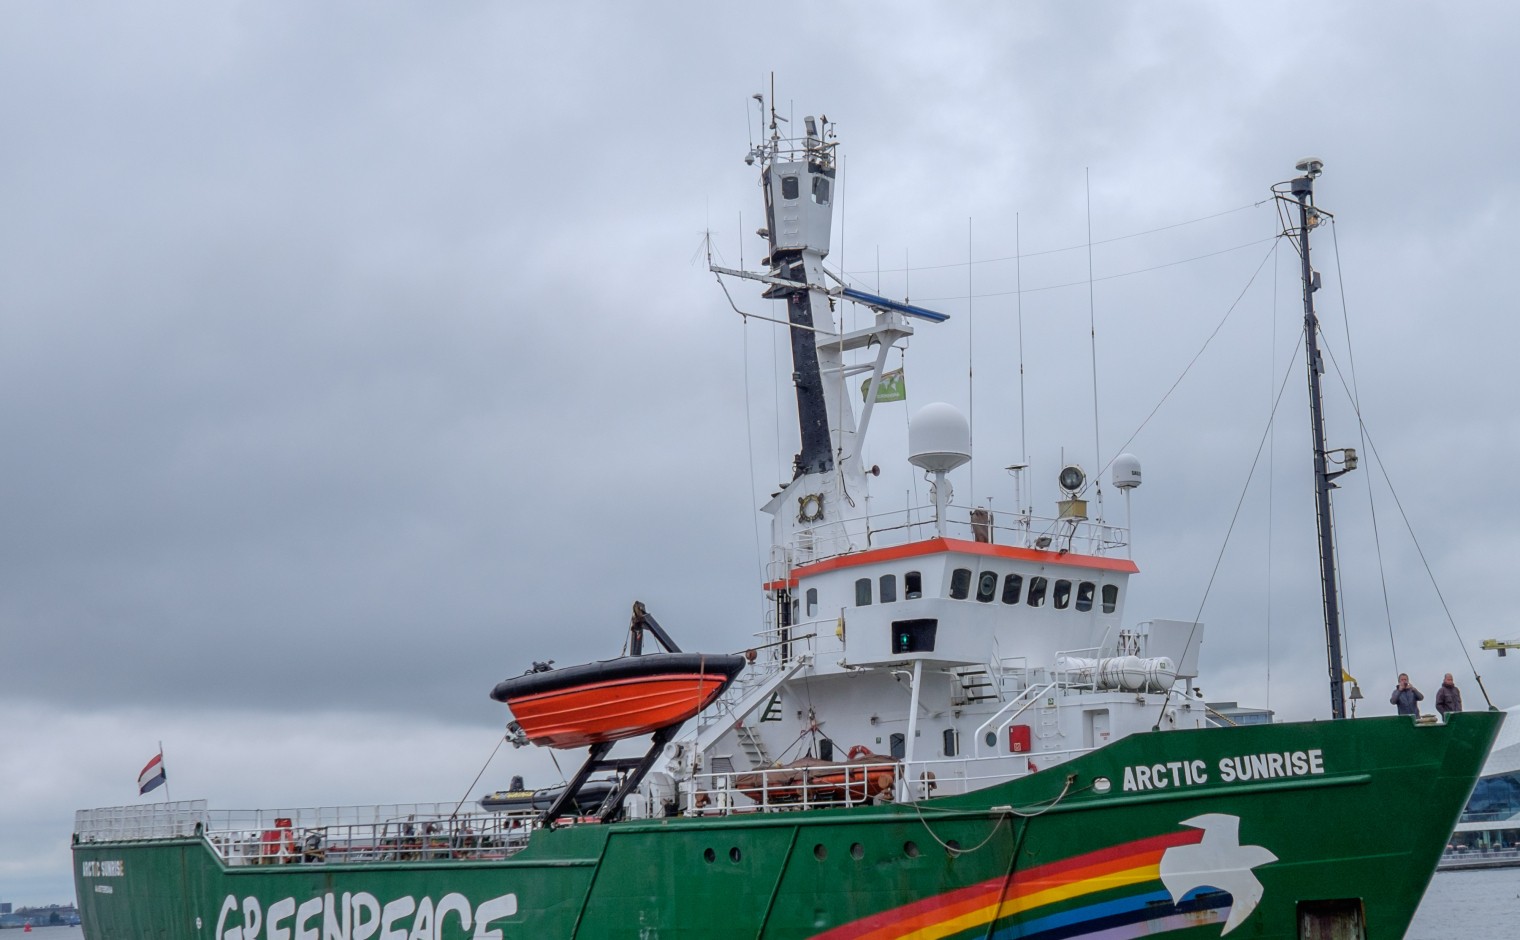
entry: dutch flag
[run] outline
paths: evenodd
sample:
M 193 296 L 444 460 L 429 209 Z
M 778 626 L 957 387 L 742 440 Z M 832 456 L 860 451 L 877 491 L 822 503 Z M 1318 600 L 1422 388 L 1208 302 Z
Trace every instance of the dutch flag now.
M 143 795 L 166 783 L 166 774 L 163 762 L 163 756 L 161 751 L 150 760 L 140 773 L 138 782 L 140 795 Z

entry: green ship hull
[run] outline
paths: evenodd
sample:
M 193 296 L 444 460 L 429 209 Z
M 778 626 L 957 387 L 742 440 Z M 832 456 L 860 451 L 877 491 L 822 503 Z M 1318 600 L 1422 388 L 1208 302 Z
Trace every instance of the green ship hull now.
M 456 857 L 359 863 L 331 859 L 230 866 L 203 834 L 160 839 L 112 840 L 76 833 L 75 873 L 86 938 L 184 940 L 504 940 L 562 938 L 939 938 L 1192 937 L 1291 938 L 1334 926 L 1346 936 L 1402 938 L 1502 722 L 1501 712 L 1457 714 L 1444 726 L 1387 718 L 1148 733 L 1130 736 L 1065 764 L 976 792 L 903 804 L 643 820 L 535 830 L 525 848 L 505 858 Z

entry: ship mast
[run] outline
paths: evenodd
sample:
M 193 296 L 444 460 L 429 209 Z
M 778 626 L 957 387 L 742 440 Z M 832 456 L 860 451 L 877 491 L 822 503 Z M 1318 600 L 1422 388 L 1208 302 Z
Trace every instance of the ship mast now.
M 1326 446 L 1321 381 L 1324 368 L 1318 345 L 1318 321 L 1314 306 L 1314 295 L 1320 285 L 1319 275 L 1312 268 L 1310 253 L 1310 231 L 1319 224 L 1322 215 L 1330 215 L 1314 206 L 1314 180 L 1322 174 L 1323 162 L 1316 158 L 1305 158 L 1295 166 L 1303 175 L 1289 182 L 1292 198 L 1289 202 L 1298 208 L 1298 237 L 1304 310 L 1304 327 L 1309 387 L 1317 524 L 1332 717 L 1338 719 L 1346 717 L 1343 683 L 1339 597 L 1335 566 L 1331 494 L 1334 479 L 1355 467 L 1355 452 L 1349 449 L 1340 452 L 1343 469 L 1332 471 Z

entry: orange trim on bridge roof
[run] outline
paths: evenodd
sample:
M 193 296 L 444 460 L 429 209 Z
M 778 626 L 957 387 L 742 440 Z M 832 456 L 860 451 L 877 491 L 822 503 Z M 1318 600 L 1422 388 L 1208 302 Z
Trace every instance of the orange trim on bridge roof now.
M 1139 568 L 1132 560 L 1125 558 L 1112 558 L 1007 546 L 949 538 L 934 538 L 923 541 L 847 554 L 797 567 L 785 581 L 778 580 L 765 584 L 764 590 L 776 590 L 783 586 L 796 587 L 800 578 L 832 571 L 882 562 L 950 552 L 1055 565 L 1137 574 Z

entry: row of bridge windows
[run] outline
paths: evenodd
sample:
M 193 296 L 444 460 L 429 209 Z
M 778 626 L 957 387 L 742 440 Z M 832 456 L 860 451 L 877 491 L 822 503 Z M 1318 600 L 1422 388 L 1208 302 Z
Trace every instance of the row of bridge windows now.
M 983 604 L 998 600 L 1005 605 L 1024 604 L 1031 607 L 1044 607 L 1048 601 L 1055 610 L 1073 608 L 1079 612 L 1090 612 L 1099 596 L 1098 586 L 1093 581 L 1076 581 L 1035 576 L 1025 579 L 1022 575 L 1010 573 L 1001 577 L 994 571 L 982 571 L 975 579 L 975 599 Z M 873 602 L 892 603 L 898 599 L 898 580 L 895 574 L 885 574 L 876 579 L 860 578 L 855 583 L 855 606 L 870 606 Z M 972 596 L 973 574 L 969 568 L 955 568 L 952 573 L 949 593 L 952 599 L 966 600 Z M 909 600 L 922 597 L 922 574 L 912 570 L 902 576 L 903 598 Z M 1105 584 L 1101 590 L 1101 611 L 1112 614 L 1117 608 L 1119 589 L 1116 584 Z M 817 588 L 806 591 L 807 616 L 816 616 L 818 607 Z

